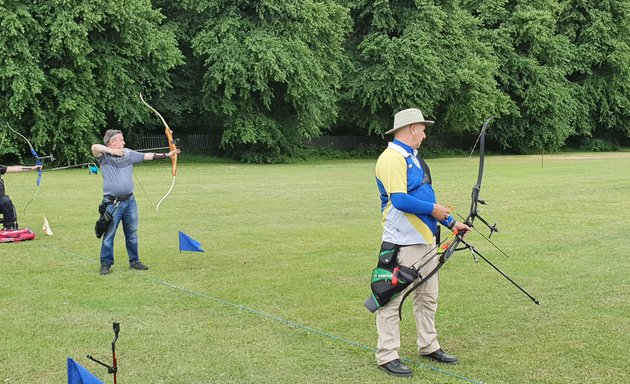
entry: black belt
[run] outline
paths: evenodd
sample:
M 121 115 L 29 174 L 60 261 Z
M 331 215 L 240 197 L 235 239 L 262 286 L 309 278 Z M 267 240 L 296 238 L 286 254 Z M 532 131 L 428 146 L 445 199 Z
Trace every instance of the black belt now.
M 121 196 L 105 195 L 104 194 L 104 198 L 106 198 L 111 201 L 116 202 L 123 202 L 127 200 L 133 196 L 133 193 L 132 193 L 125 195 Z

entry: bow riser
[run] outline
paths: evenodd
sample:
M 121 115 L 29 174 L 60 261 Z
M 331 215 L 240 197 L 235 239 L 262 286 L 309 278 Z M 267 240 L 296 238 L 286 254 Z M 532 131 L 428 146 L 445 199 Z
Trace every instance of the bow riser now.
M 164 121 L 165 126 L 166 126 L 165 130 L 165 134 L 167 138 L 168 144 L 169 152 L 176 151 L 177 148 L 175 140 L 174 140 L 172 135 L 172 131 Z M 176 176 L 177 174 L 177 155 L 175 152 L 175 154 L 171 156 L 172 168 L 172 176 Z

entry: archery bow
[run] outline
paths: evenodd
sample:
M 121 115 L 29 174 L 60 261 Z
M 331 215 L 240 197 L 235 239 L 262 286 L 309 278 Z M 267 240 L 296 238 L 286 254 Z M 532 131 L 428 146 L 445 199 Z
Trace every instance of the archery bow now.
M 146 102 L 141 93 L 140 98 L 143 103 L 152 111 L 156 114 L 163 124 L 165 128 L 164 132 L 168 141 L 169 153 L 177 150 L 175 142 L 172 135 L 172 131 L 163 117 L 159 112 Z M 159 207 L 160 205 L 172 191 L 174 187 L 177 173 L 177 154 L 176 152 L 171 156 L 172 170 L 171 169 L 172 177 L 172 183 L 168 191 L 156 205 L 156 213 L 158 213 Z
M 460 233 L 456 230 L 446 239 L 442 241 L 426 253 L 421 259 L 425 256 L 434 251 L 444 243 L 443 252 L 435 252 L 434 255 L 417 268 L 418 275 L 421 268 L 427 264 L 434 258 L 440 255 L 437 266 L 408 289 L 403 296 L 398 308 L 399 318 L 402 319 L 402 309 L 404 301 L 414 290 L 418 288 L 436 273 L 448 260 L 453 253 L 457 251 L 469 249 L 473 255 L 474 260 L 477 261 L 476 255 L 480 257 L 527 296 L 536 304 L 541 304 L 538 300 L 530 294 L 481 254 L 477 250 L 474 246 L 464 240 L 464 233 Z M 494 226 L 490 224 L 478 213 L 478 204 L 486 205 L 485 201 L 479 198 L 483 178 L 485 151 L 485 137 L 487 126 L 495 117 L 490 117 L 484 122 L 480 133 L 478 139 L 480 153 L 479 158 L 479 166 L 477 180 L 472 189 L 471 196 L 471 203 L 468 215 L 464 220 L 465 224 L 474 229 L 474 220 L 478 219 L 489 228 L 491 234 L 487 237 L 482 236 L 503 254 L 508 256 L 489 239 L 494 232 L 499 232 L 495 222 Z M 455 236 L 453 240 L 445 243 L 451 236 Z
M 25 206 L 23 211 L 25 215 L 27 208 L 38 194 L 42 178 L 42 170 L 41 166 L 44 164 L 42 160 L 47 159 L 54 162 L 54 157 L 52 154 L 47 156 L 40 156 L 34 148 L 30 141 L 22 134 L 14 129 L 9 125 L 7 126 L 10 130 L 24 139 L 27 143 L 29 147 L 30 151 L 32 155 L 35 159 L 35 165 L 40 166 L 38 170 L 38 174 L 36 182 L 37 186 L 35 193 L 31 199 Z

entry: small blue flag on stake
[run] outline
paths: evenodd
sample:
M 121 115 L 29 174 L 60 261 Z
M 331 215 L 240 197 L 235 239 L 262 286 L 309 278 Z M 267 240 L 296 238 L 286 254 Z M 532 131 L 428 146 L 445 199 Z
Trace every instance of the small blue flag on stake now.
M 67 360 L 68 384 L 103 384 L 103 382 L 83 367 L 78 363 L 73 360 L 72 358 L 68 357 Z
M 179 232 L 179 249 L 181 254 L 181 251 L 204 252 L 204 250 L 200 248 L 200 242 L 197 241 L 193 239 L 184 233 L 180 231 Z

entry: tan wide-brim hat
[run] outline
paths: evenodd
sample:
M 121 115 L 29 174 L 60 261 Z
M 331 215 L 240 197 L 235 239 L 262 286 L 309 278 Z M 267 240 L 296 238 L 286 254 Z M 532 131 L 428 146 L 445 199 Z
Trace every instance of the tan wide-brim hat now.
M 412 124 L 424 124 L 427 126 L 434 124 L 434 121 L 429 120 L 425 120 L 421 111 L 415 108 L 403 110 L 395 114 L 393 128 L 384 134 L 389 134 L 393 133 L 399 129 Z

